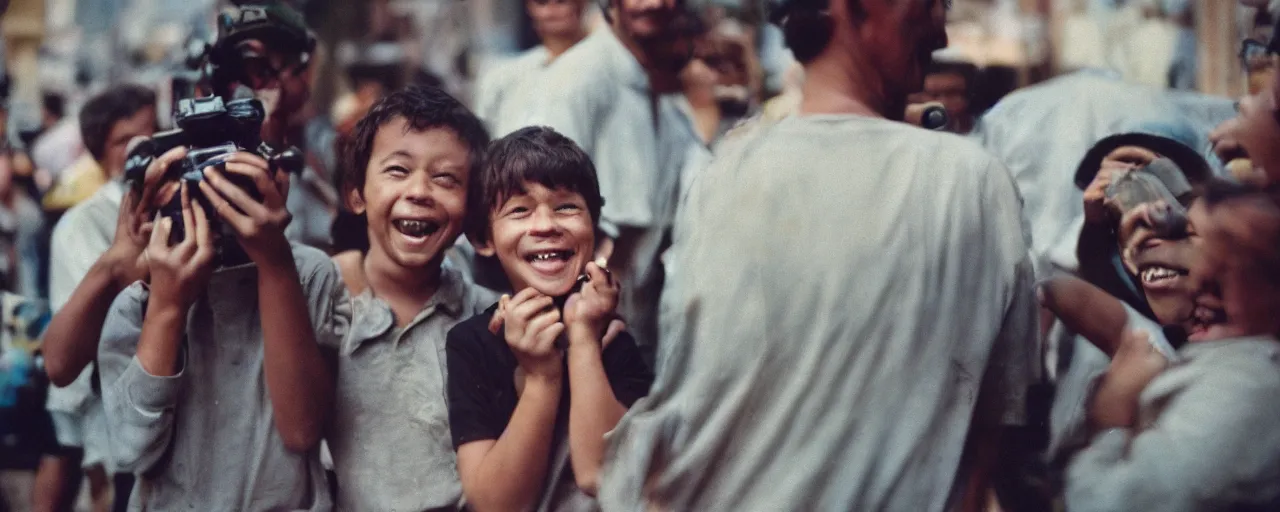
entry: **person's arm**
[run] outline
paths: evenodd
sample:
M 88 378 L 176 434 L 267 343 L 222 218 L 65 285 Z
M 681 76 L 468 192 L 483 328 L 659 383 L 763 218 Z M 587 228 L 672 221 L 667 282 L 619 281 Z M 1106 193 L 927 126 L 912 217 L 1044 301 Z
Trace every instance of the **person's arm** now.
M 320 442 L 332 405 L 335 383 L 316 338 L 292 249 L 283 233 L 291 218 L 285 206 L 289 176 L 280 170 L 272 176 L 269 164 L 259 156 L 242 152 L 229 156 L 221 172 L 211 168 L 205 171 L 206 180 L 200 182 L 200 187 L 220 217 L 232 226 L 241 245 L 258 268 L 258 293 L 264 349 L 264 375 L 274 414 L 275 426 L 286 448 L 296 452 L 310 451 Z M 252 179 L 263 199 L 258 201 L 226 178 L 222 172 Z
M 1038 285 L 1037 290 L 1042 305 L 1047 308 L 1073 332 L 1080 334 L 1109 356 L 1114 355 L 1128 321 L 1128 313 L 1123 302 L 1090 283 L 1072 276 L 1059 276 L 1046 280 Z
M 57 387 L 69 386 L 96 357 L 104 323 L 111 304 L 121 290 L 120 280 L 116 278 L 112 263 L 100 260 L 89 269 L 67 302 L 59 308 L 51 320 L 44 336 L 41 349 L 44 357 L 46 371 L 51 383 Z
M 964 452 L 974 460 L 968 485 L 970 501 L 965 503 L 965 510 L 976 510 L 985 505 L 985 499 L 995 480 L 1005 478 L 1031 447 L 1018 445 L 1016 432 L 1035 428 L 1043 418 L 1032 417 L 1033 410 L 1028 399 L 1032 387 L 1039 383 L 1042 365 L 1038 323 L 1039 311 L 1034 292 L 1034 269 L 1029 249 L 1029 237 L 1022 218 L 1021 199 L 1011 179 L 1002 166 L 993 161 L 987 164 L 985 186 L 980 201 L 988 222 L 983 231 L 990 250 L 992 270 L 1003 285 L 1005 306 L 1000 328 L 992 347 L 975 406 L 973 422 Z
M 1280 419 L 1275 407 L 1258 407 L 1280 401 L 1280 380 L 1276 377 L 1274 364 L 1266 361 L 1262 351 L 1258 351 L 1259 360 L 1227 367 L 1202 368 L 1197 376 L 1185 370 L 1169 379 L 1179 379 L 1186 387 L 1171 395 L 1154 423 L 1140 431 L 1125 426 L 1100 431 L 1088 446 L 1075 457 L 1067 469 L 1064 496 L 1069 510 L 1218 510 L 1229 503 L 1215 501 L 1255 497 L 1257 489 L 1274 485 L 1273 455 L 1280 446 L 1280 436 L 1274 427 Z M 1162 386 L 1159 378 L 1151 385 Z
M 98 360 L 105 414 L 112 437 L 112 458 L 121 471 L 136 473 L 148 471 L 163 457 L 173 433 L 174 409 L 177 405 L 179 389 L 186 378 L 181 347 L 181 333 L 165 326 L 172 321 L 148 312 L 144 321 L 144 311 L 150 309 L 147 292 L 140 284 L 122 293 L 115 301 L 102 329 L 103 334 Z M 157 341 L 163 342 L 157 351 Z
M 104 404 L 112 435 L 114 461 L 124 470 L 139 473 L 147 471 L 164 455 L 172 435 L 173 417 L 184 376 L 185 362 L 183 347 L 188 310 L 205 288 L 211 271 L 214 251 L 207 219 L 200 208 L 192 208 L 187 188 L 183 185 L 182 196 L 185 239 L 170 247 L 168 243 L 173 223 L 168 217 L 158 223 L 146 250 L 152 276 L 152 284 L 149 294 L 139 285 L 120 295 L 108 316 L 99 355 Z
M 544 487 L 558 408 L 562 393 L 562 360 L 554 346 L 555 340 L 564 329 L 550 300 L 529 287 L 512 299 L 503 298 L 504 326 L 512 352 L 516 355 L 524 375 L 524 383 L 515 410 L 498 435 L 494 435 L 505 418 L 494 417 L 491 400 L 496 391 L 485 371 L 493 363 L 484 361 L 478 346 L 479 341 L 457 329 L 450 331 L 447 348 L 451 427 L 457 448 L 458 468 L 464 493 L 469 504 L 477 511 L 526 510 L 534 506 Z
M 617 303 L 619 288 L 613 277 L 594 262 L 587 264 L 586 269 L 590 279 L 581 292 L 571 296 L 565 306 L 568 341 L 568 366 L 570 391 L 569 434 L 570 457 L 577 485 L 586 494 L 594 496 L 598 488 L 599 474 L 605 451 L 605 434 L 614 428 L 627 410 L 627 405 L 621 403 L 615 394 L 605 369 L 603 334 Z M 630 337 L 626 336 L 616 342 L 630 342 Z

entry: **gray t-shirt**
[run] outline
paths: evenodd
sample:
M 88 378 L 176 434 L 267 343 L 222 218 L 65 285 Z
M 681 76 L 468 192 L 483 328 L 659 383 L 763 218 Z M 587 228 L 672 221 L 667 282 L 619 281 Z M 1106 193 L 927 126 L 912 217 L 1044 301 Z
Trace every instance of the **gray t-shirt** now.
M 293 510 L 326 511 L 334 507 L 317 449 L 301 454 L 286 449 L 273 423 L 273 412 L 263 372 L 263 342 L 255 265 L 217 270 L 189 313 L 179 373 L 168 378 L 147 374 L 135 356 L 149 293 L 141 282 L 130 287 L 116 298 L 104 327 L 99 359 L 104 402 L 113 443 L 113 455 L 121 470 L 139 474 L 130 502 L 130 510 Z M 334 263 L 320 250 L 294 245 L 294 256 L 318 343 L 335 347 L 348 328 L 350 307 L 343 282 Z
M 332 453 L 339 489 L 337 509 L 351 511 L 413 511 L 457 509 L 463 499 L 450 432 L 445 387 L 447 381 L 445 346 L 447 332 L 456 324 L 479 313 L 496 301 L 495 294 L 466 281 L 459 271 L 445 265 L 440 288 L 423 310 L 403 329 L 397 327 L 390 307 L 367 290 L 352 299 L 352 328 L 338 350 L 337 391 L 333 425 L 327 439 Z
M 665 293 L 656 383 L 649 397 L 638 401 L 611 434 L 599 497 L 604 510 L 644 510 L 650 505 L 667 510 L 943 510 L 959 477 L 966 436 L 974 421 L 990 426 L 1024 423 L 1026 388 L 1037 379 L 1036 307 L 1018 194 L 1005 168 L 968 140 L 889 121 L 848 115 L 820 115 L 744 125 L 721 142 L 714 164 L 699 176 L 681 210 L 674 260 L 682 277 Z

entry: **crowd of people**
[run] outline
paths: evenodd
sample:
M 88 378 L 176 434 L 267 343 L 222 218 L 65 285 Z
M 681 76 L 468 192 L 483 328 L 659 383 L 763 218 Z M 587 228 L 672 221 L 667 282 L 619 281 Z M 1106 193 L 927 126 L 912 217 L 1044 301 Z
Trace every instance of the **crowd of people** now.
M 0 437 L 13 467 L 33 467 L 30 510 L 72 511 L 85 478 L 95 510 L 1011 510 L 1277 510 L 1280 504 L 1280 240 L 1280 39 L 1269 31 L 1280 5 L 1248 0 L 1258 26 L 1240 52 L 1251 90 L 1239 101 L 1129 84 L 1106 72 L 1085 69 L 1012 93 L 983 113 L 975 94 L 976 67 L 931 60 L 947 44 L 945 0 L 787 0 L 772 14 L 795 61 L 787 89 L 768 96 L 758 53 L 761 20 L 722 8 L 694 9 L 679 0 L 611 0 L 598 14 L 586 0 L 525 0 L 541 45 L 485 70 L 465 102 L 426 77 L 396 88 L 368 83 L 330 125 L 309 106 L 316 40 L 299 15 L 284 4 L 239 5 L 222 16 L 197 92 L 234 111 L 250 97 L 262 114 L 232 148 L 161 147 L 157 92 L 137 84 L 114 84 L 89 99 L 68 126 L 57 100 L 47 101 L 45 130 L 0 156 Z M 28 508 L 0 494 L 0 510 Z M 298 148 L 301 170 L 283 163 Z

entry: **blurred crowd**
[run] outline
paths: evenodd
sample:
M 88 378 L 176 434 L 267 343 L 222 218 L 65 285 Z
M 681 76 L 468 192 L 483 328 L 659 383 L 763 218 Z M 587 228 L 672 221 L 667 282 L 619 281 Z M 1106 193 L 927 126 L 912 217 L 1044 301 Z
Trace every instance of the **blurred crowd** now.
M 670 0 L 524 0 L 536 44 L 516 54 L 465 62 L 445 13 L 435 41 L 386 2 L 369 2 L 367 31 L 334 44 L 317 41 L 312 12 L 280 2 L 244 3 L 194 15 L 193 39 L 158 41 L 134 78 L 116 76 L 42 94 L 38 123 L 13 123 L 0 111 L 0 510 L 64 511 L 90 510 L 786 510 L 1274 510 L 1280 507 L 1280 280 L 1280 92 L 1276 2 L 1240 0 L 1252 26 L 1238 53 L 1248 91 L 1241 99 L 1189 92 L 1196 64 L 1182 45 L 1160 79 L 1087 67 L 1017 90 L 1015 70 L 929 56 L 947 45 L 943 0 L 787 0 L 770 7 Z M 192 97 L 216 98 L 230 113 L 251 98 L 261 111 L 246 143 L 203 161 L 199 148 L 142 150 L 194 125 Z M 1192 23 L 1186 2 L 1172 2 L 1182 24 L 1178 46 Z M 297 149 L 298 168 L 282 172 L 286 149 Z

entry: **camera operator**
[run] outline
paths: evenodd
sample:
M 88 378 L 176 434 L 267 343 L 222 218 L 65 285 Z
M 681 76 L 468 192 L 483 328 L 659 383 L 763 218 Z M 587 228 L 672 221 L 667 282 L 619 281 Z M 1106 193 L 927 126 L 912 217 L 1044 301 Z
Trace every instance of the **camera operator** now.
M 310 98 L 313 59 L 316 51 L 316 41 L 298 13 L 280 4 L 266 5 L 245 5 L 232 11 L 232 22 L 221 29 L 216 42 L 206 55 L 213 93 L 227 100 L 251 96 L 261 101 L 267 113 L 261 132 L 262 141 L 278 150 L 290 145 L 301 145 L 303 131 L 296 125 Z M 320 248 L 330 246 L 330 231 L 335 209 L 333 186 L 315 167 L 309 165 L 295 179 L 288 198 L 288 206 L 295 218 L 285 231 L 290 240 Z
M 1036 311 L 1018 194 L 1006 169 L 970 141 L 952 134 L 924 130 L 900 122 L 910 93 L 921 90 L 932 52 L 945 46 L 945 0 L 797 0 L 785 6 L 780 20 L 789 45 L 806 72 L 800 115 L 747 125 L 727 136 L 683 205 L 674 260 L 683 278 L 664 297 L 663 354 L 653 392 L 631 410 L 611 435 L 613 457 L 604 471 L 600 495 L 605 509 L 910 510 L 978 509 L 984 505 L 1003 427 L 1024 423 L 1027 389 L 1037 376 Z
M 227 155 L 204 172 L 208 180 L 175 179 L 170 167 L 184 162 L 188 151 L 177 147 L 157 157 L 124 196 L 111 246 L 94 266 L 100 279 L 84 279 L 51 324 L 44 343 L 63 347 L 69 355 L 56 373 L 73 375 L 97 354 L 99 329 L 108 334 L 101 355 L 103 395 L 121 469 L 136 472 L 153 467 L 159 454 L 177 438 L 216 439 L 197 433 L 174 434 L 175 382 L 183 379 L 186 347 L 175 357 L 178 324 L 174 323 L 193 302 L 202 305 L 207 316 L 210 306 L 202 301 L 201 278 L 219 287 L 229 269 L 213 272 L 215 248 L 229 268 L 249 268 L 239 263 L 256 263 L 259 286 L 223 287 L 217 295 L 249 305 L 260 290 L 265 320 L 257 334 L 258 365 L 246 365 L 242 354 L 236 365 L 260 370 L 245 382 L 263 382 L 263 365 L 275 413 L 280 435 L 252 437 L 267 440 L 245 447 L 245 430 L 223 427 L 238 445 L 258 454 L 259 459 L 235 463 L 237 468 L 258 464 L 273 471 L 275 496 L 260 497 L 253 488 L 244 490 L 248 499 L 282 500 L 294 508 L 308 504 L 325 507 L 329 499 L 314 451 L 327 391 L 299 380 L 329 382 L 313 372 L 324 371 L 312 350 L 297 351 L 297 344 L 315 343 L 316 332 L 301 326 L 309 323 L 306 303 L 316 304 L 317 322 L 336 322 L 329 297 L 342 290 L 325 255 L 297 248 L 291 251 L 282 232 L 290 217 L 281 199 L 288 189 L 288 176 L 257 154 L 242 151 Z M 310 38 L 296 14 L 279 7 L 242 6 L 221 19 L 222 34 L 210 53 L 212 90 L 243 97 L 247 83 L 266 108 L 249 115 L 258 125 L 240 136 L 282 145 L 287 116 L 307 99 L 301 75 Z M 189 496 L 203 507 L 223 503 L 228 509 L 245 507 L 233 490 L 246 484 L 229 484 L 219 479 L 235 477 L 208 460 L 194 462 L 184 477 L 165 480 L 182 490 L 140 481 L 132 499 L 154 506 Z M 167 272 L 149 295 L 135 287 L 126 289 L 116 313 L 107 314 L 118 290 L 132 282 L 147 278 L 158 268 Z M 192 125 L 207 126 L 207 115 L 224 106 L 219 99 L 192 101 L 187 108 L 201 115 Z M 234 412 L 245 429 L 265 429 L 264 410 Z M 216 328 L 199 329 L 198 340 L 212 336 L 225 345 L 236 336 L 221 321 Z M 229 395 L 209 403 L 244 407 L 262 402 Z M 152 233 L 151 214 L 167 206 L 176 209 L 157 225 L 164 233 Z M 227 361 L 202 356 L 197 372 L 207 374 Z M 215 394 L 223 389 L 200 389 L 207 382 L 182 386 L 182 390 Z M 216 216 L 227 229 L 210 234 L 209 222 Z M 134 358 L 133 345 L 140 334 L 147 342 Z M 262 395 L 264 391 L 237 381 L 236 387 Z M 243 150 L 263 150 L 255 145 L 237 144 Z M 184 478 L 199 473 L 200 486 Z M 178 257 L 185 261 L 181 269 L 171 268 Z M 295 482 L 308 472 L 312 481 Z M 190 410 L 183 417 L 202 416 Z M 258 316 L 257 310 L 239 316 Z M 300 274 L 306 290 L 299 290 Z M 150 310 L 144 323 L 142 309 Z

